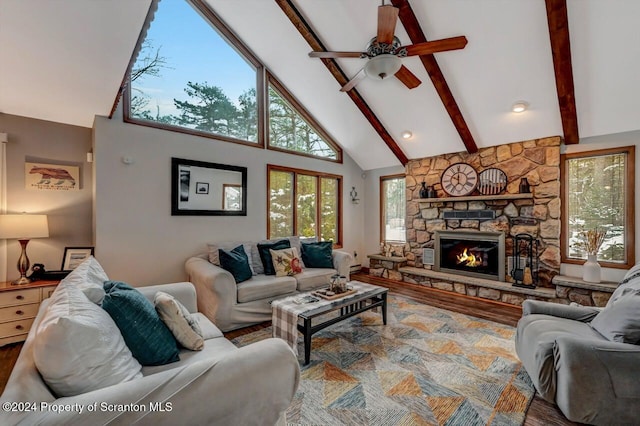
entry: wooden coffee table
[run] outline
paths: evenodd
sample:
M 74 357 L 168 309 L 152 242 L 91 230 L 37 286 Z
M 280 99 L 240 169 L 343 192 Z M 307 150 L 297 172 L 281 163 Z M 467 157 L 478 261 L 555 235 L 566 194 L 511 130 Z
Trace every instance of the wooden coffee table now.
M 388 288 L 352 281 L 348 285 L 359 290 L 356 294 L 349 295 L 335 300 L 321 300 L 317 302 L 299 305 L 292 301 L 295 297 L 272 302 L 274 313 L 274 336 L 287 339 L 295 352 L 297 336 L 277 328 L 284 328 L 282 317 L 286 316 L 288 320 L 297 319 L 296 328 L 304 336 L 305 366 L 310 362 L 311 342 L 312 335 L 332 325 L 358 314 L 374 308 L 380 307 L 382 316 L 383 324 L 387 324 L 387 300 Z M 297 298 L 311 293 L 309 292 L 296 296 Z M 336 315 L 326 315 L 336 311 Z M 280 325 L 276 317 L 280 318 Z M 284 312 L 292 310 L 296 312 Z

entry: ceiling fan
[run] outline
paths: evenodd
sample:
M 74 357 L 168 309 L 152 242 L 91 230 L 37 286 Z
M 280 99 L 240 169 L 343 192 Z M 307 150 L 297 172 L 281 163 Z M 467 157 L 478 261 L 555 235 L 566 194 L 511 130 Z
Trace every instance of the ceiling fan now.
M 411 90 L 422 83 L 412 72 L 401 63 L 401 57 L 426 55 L 445 51 L 461 49 L 466 46 L 467 40 L 465 36 L 460 36 L 403 46 L 394 34 L 399 13 L 399 9 L 391 5 L 384 5 L 384 1 L 378 8 L 378 21 L 377 36 L 371 39 L 368 44 L 365 52 L 319 51 L 313 51 L 309 53 L 309 57 L 324 58 L 368 58 L 367 64 L 346 84 L 340 90 L 344 92 L 351 90 L 362 80 L 368 76 L 372 78 L 382 80 L 394 75 Z

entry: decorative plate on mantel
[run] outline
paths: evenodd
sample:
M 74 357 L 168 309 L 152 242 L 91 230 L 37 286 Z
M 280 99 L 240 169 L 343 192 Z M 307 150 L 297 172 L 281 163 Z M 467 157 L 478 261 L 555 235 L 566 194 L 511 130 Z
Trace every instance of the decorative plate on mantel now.
M 506 174 L 503 170 L 496 168 L 488 168 L 479 173 L 479 181 L 476 189 L 483 195 L 497 195 L 504 191 L 507 185 L 507 178 Z

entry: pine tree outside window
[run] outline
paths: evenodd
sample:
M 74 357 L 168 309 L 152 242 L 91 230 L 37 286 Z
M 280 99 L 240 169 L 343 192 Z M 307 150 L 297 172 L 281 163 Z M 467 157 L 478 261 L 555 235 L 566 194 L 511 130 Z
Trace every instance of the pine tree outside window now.
M 263 146 L 264 137 L 261 124 L 262 104 L 263 67 L 257 59 L 226 27 L 202 0 L 160 2 L 130 74 L 130 80 L 125 95 L 124 119 L 128 122 L 228 141 Z
M 342 149 L 275 77 L 269 73 L 257 58 L 216 15 L 204 0 L 173 0 L 160 2 L 132 67 L 128 84 L 124 93 L 124 120 L 131 123 L 255 146 L 301 155 L 342 163 Z
M 300 103 L 272 76 L 268 74 L 268 145 L 269 149 L 281 150 L 337 162 L 342 162 L 342 151 L 338 145 L 318 123 L 312 117 Z
M 386 176 L 380 177 L 380 206 L 381 228 L 381 238 L 382 242 L 406 242 L 405 211 L 406 206 L 405 179 L 405 174 L 400 175 Z
M 634 176 L 635 146 L 628 147 L 568 154 L 562 156 L 561 182 L 563 186 L 561 203 L 563 208 L 561 229 L 562 263 L 583 264 L 588 254 L 582 250 L 579 243 L 581 232 L 596 229 L 606 231 L 605 239 L 598 253 L 598 261 L 602 266 L 628 269 L 635 263 L 634 196 Z
M 342 233 L 341 228 L 342 207 L 341 203 L 342 183 L 342 177 L 318 172 L 268 165 L 268 192 L 269 196 L 268 217 L 268 238 L 278 238 L 296 235 L 309 238 L 314 237 L 321 241 L 333 241 L 335 246 L 340 246 Z

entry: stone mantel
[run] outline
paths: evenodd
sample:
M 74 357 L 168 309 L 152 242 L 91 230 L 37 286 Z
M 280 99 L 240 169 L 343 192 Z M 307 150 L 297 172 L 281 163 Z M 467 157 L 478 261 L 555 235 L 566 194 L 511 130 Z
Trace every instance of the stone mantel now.
M 415 199 L 417 202 L 422 203 L 457 202 L 466 201 L 485 201 L 508 200 L 530 199 L 534 198 L 532 193 L 519 193 L 517 194 L 487 195 L 476 195 L 470 196 L 450 197 L 424 198 Z

